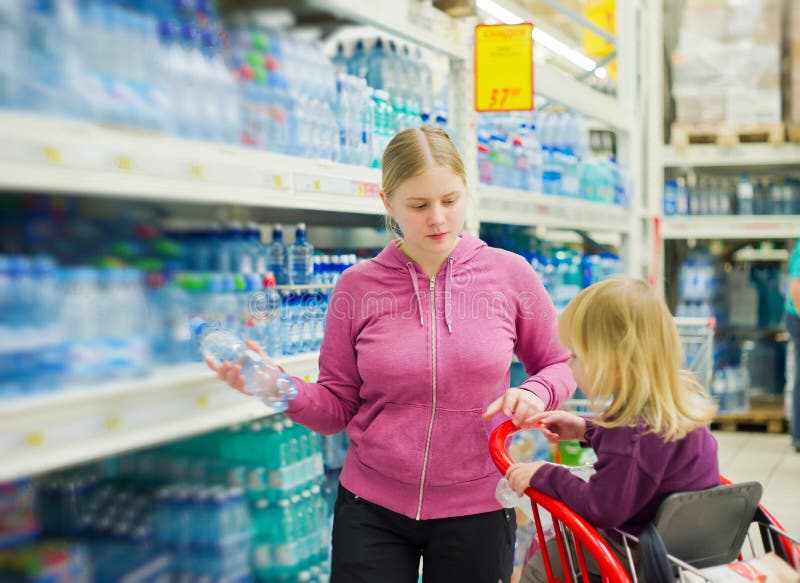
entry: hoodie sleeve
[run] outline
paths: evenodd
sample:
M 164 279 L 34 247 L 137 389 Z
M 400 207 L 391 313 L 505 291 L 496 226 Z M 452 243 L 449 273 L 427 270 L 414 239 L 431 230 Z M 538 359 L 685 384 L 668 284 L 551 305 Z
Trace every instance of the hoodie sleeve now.
M 292 377 L 298 388 L 298 396 L 289 402 L 286 414 L 291 420 L 322 434 L 334 434 L 344 429 L 359 407 L 359 390 L 363 382 L 358 371 L 354 336 L 352 330 L 355 314 L 356 298 L 348 274 L 344 272 L 332 294 L 326 319 L 326 327 L 319 358 L 319 375 L 316 383 L 306 382 L 297 377 Z
M 541 398 L 547 411 L 557 409 L 575 392 L 576 384 L 568 364 L 569 353 L 560 343 L 557 334 L 558 321 L 555 308 L 539 277 L 526 261 L 515 279 L 519 285 L 516 291 L 516 335 L 515 352 L 530 377 L 520 386 Z

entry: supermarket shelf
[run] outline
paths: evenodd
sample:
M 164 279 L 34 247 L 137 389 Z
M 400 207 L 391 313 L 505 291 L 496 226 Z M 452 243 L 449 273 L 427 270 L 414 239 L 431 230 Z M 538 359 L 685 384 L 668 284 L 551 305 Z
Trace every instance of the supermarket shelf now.
M 274 412 L 257 399 L 245 396 L 224 386 L 204 364 L 197 363 L 157 369 L 147 378 L 115 382 L 109 384 L 63 391 L 0 403 L 0 483 L 139 448 L 145 447 L 269 415 Z M 290 374 L 316 379 L 318 352 L 279 359 L 281 364 Z
M 379 198 L 380 172 L 373 169 L 274 154 L 233 145 L 213 144 L 127 130 L 113 129 L 86 122 L 12 113 L 0 113 L 0 190 L 47 192 L 145 200 L 318 210 L 341 213 L 384 214 Z
M 775 145 L 764 143 L 755 143 L 751 144 L 740 144 L 735 147 L 721 147 L 714 145 L 694 145 L 681 148 L 666 145 L 663 149 L 662 158 L 664 166 L 677 168 L 686 167 L 731 167 L 785 166 L 800 165 L 800 144 L 790 143 Z
M 540 226 L 556 228 L 609 232 L 625 234 L 629 231 L 629 211 L 622 207 L 576 199 L 538 194 L 529 192 L 482 185 L 478 188 L 479 210 L 479 218 L 481 222 L 486 222 L 526 226 Z
M 588 117 L 597 119 L 617 130 L 628 132 L 632 131 L 634 122 L 633 109 L 624 107 L 616 98 L 602 93 L 545 63 L 535 64 L 534 79 L 536 95 L 545 97 L 551 101 L 561 104 Z
M 429 4 L 421 2 L 398 2 L 390 0 L 311 0 L 307 3 L 316 8 L 359 23 L 371 26 L 419 45 L 442 53 L 452 58 L 463 60 L 467 58 L 467 49 L 464 24 L 459 20 L 451 18 Z
M 762 215 L 764 216 L 702 216 L 680 217 L 664 217 L 661 235 L 665 239 L 792 239 L 797 237 L 800 232 L 800 216 Z

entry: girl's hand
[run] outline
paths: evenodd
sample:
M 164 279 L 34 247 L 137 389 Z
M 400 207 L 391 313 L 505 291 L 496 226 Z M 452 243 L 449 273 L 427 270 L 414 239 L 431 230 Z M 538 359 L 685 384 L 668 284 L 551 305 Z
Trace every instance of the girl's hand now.
M 501 412 L 512 419 L 515 426 L 526 428 L 534 427 L 525 424 L 525 420 L 544 411 L 544 403 L 540 398 L 530 391 L 516 387 L 512 387 L 507 390 L 504 395 L 492 402 L 483 414 L 483 419 L 488 419 Z
M 586 427 L 586 423 L 583 418 L 564 411 L 558 410 L 556 411 L 550 411 L 537 414 L 525 420 L 525 426 L 535 426 L 541 429 L 543 435 L 550 441 L 554 443 L 563 440 L 578 440 L 583 441 Z
M 208 367 L 216 372 L 219 379 L 228 384 L 229 386 L 245 395 L 253 395 L 245 389 L 245 380 L 241 373 L 241 366 L 225 361 L 218 366 L 206 358 L 205 361 Z M 274 359 L 270 358 L 257 343 L 248 339 L 245 343 L 248 347 L 259 355 L 265 361 L 275 366 L 279 366 Z
M 537 470 L 543 466 L 545 462 L 531 462 L 529 463 L 516 463 L 511 465 L 505 476 L 514 492 L 521 496 L 530 485 L 531 479 Z

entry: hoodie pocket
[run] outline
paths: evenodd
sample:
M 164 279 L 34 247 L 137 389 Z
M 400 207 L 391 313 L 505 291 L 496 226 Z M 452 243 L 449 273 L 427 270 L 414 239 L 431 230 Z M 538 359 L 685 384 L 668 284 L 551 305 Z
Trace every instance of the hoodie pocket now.
M 478 480 L 494 474 L 500 475 L 490 458 L 489 449 L 489 434 L 482 418 L 482 409 L 464 411 L 441 409 L 437 409 L 435 422 L 430 447 L 426 482 L 434 486 L 446 486 Z
M 355 453 L 362 464 L 392 479 L 409 484 L 418 484 L 421 475 L 427 427 L 430 419 L 430 408 L 424 406 L 387 403 L 363 434 L 357 445 Z

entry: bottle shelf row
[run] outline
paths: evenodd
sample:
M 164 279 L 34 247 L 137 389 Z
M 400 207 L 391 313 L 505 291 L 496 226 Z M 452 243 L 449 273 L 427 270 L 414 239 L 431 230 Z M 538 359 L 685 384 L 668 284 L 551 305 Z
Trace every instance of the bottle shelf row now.
M 154 369 L 147 377 L 82 388 L 77 388 L 16 400 L 0 401 L 0 483 L 118 453 L 173 440 L 270 415 L 273 411 L 256 398 L 244 396 L 226 387 L 202 362 Z M 281 358 L 277 360 L 288 373 L 302 378 L 315 379 L 318 371 L 318 352 Z
M 0 189 L 155 201 L 167 201 L 197 204 L 220 204 L 322 211 L 381 216 L 385 211 L 379 199 L 380 170 L 255 151 L 239 146 L 205 143 L 110 128 L 84 122 L 18 114 L 0 113 Z M 481 185 L 477 188 L 479 221 L 623 233 L 628 232 L 627 210 L 615 205 Z

